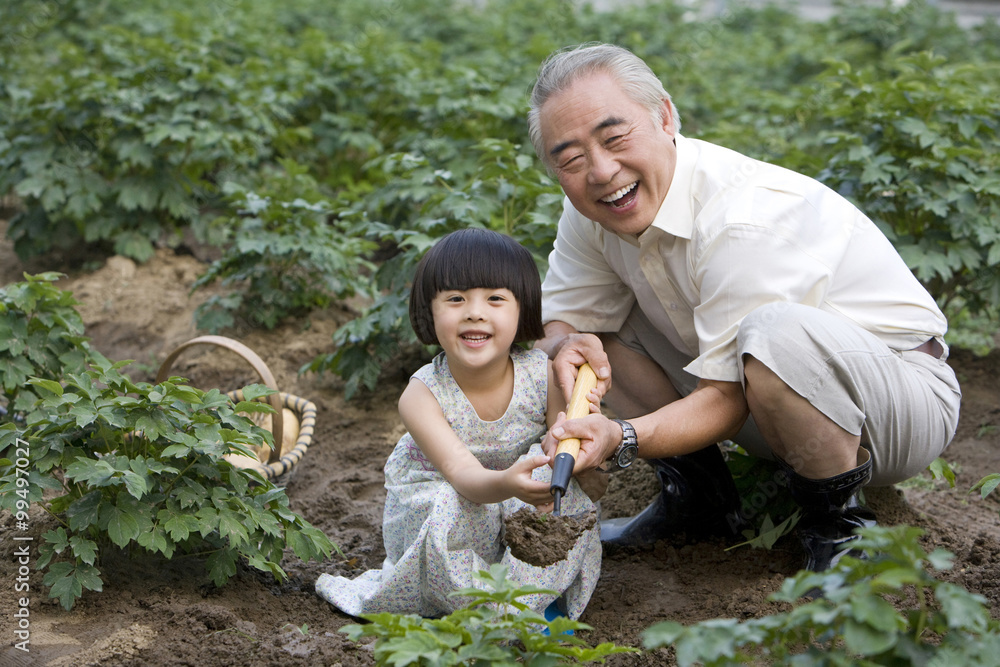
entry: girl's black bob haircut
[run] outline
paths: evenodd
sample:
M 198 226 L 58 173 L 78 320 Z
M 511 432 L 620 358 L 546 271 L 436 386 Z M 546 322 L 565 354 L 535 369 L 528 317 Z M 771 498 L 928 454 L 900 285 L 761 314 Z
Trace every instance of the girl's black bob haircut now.
M 530 252 L 509 236 L 481 228 L 467 228 L 450 233 L 437 242 L 423 257 L 417 267 L 410 296 L 409 311 L 411 324 L 419 340 L 428 345 L 439 345 L 434 326 L 431 303 L 440 291 L 482 288 L 505 288 L 511 290 L 519 305 L 519 323 L 514 343 L 530 342 L 544 337 L 541 310 L 541 287 L 538 269 Z

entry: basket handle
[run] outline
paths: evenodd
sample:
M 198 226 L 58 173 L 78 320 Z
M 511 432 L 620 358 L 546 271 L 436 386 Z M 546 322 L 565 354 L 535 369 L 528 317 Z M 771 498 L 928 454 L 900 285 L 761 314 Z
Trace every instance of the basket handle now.
M 274 445 L 271 450 L 268 463 L 278 462 L 282 450 L 283 428 L 283 404 L 273 375 L 262 359 L 252 350 L 241 342 L 224 336 L 212 335 L 204 335 L 189 340 L 172 351 L 164 361 L 157 372 L 156 382 L 160 383 L 168 378 L 170 369 L 177 358 L 182 352 L 193 346 L 203 344 L 213 345 L 227 349 L 237 354 L 251 365 L 263 384 L 276 392 L 267 397 L 269 403 L 274 410 L 272 417 L 272 433 Z

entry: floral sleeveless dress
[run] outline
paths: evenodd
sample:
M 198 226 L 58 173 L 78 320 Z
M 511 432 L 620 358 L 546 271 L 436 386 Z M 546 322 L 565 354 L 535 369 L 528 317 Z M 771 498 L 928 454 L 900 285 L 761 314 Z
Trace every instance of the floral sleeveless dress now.
M 497 562 L 508 566 L 508 579 L 518 585 L 533 585 L 563 593 L 560 605 L 573 620 L 582 615 L 599 578 L 602 552 L 597 524 L 580 537 L 566 559 L 543 568 L 515 559 L 503 542 L 504 518 L 526 505 L 515 497 L 495 504 L 475 504 L 459 494 L 426 458 L 408 433 L 399 440 L 385 466 L 387 497 L 382 524 L 386 557 L 381 569 L 368 571 L 353 580 L 323 573 L 316 582 L 316 593 L 349 615 L 386 612 L 436 617 L 450 613 L 467 602 L 448 594 L 465 587 L 485 587 L 471 576 Z M 482 421 L 451 375 L 443 352 L 412 376 L 426 384 L 436 398 L 454 431 L 487 469 L 506 469 L 524 455 L 542 453 L 539 443 L 546 430 L 547 358 L 543 351 L 515 349 L 512 353 L 515 372 L 515 391 L 505 414 L 496 421 Z M 594 504 L 573 479 L 561 506 L 563 514 L 595 510 Z M 536 593 L 521 600 L 541 614 L 556 596 Z M 547 466 L 534 470 L 535 478 L 548 481 L 552 472 Z

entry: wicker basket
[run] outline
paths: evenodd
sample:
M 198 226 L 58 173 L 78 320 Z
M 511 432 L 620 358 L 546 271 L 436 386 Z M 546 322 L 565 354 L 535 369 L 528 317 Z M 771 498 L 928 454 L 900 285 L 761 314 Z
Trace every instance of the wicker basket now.
M 208 335 L 194 338 L 182 344 L 172 351 L 161 365 L 157 373 L 156 382 L 162 382 L 170 376 L 170 369 L 180 354 L 191 347 L 198 345 L 212 345 L 232 351 L 249 363 L 265 386 L 278 392 L 255 400 L 269 403 L 274 410 L 273 414 L 264 416 L 267 420 L 262 420 L 259 412 L 249 416 L 257 423 L 272 432 L 274 447 L 267 454 L 267 460 L 249 464 L 239 463 L 234 459 L 234 464 L 255 469 L 266 478 L 281 486 L 290 482 L 296 468 L 311 444 L 315 426 L 316 410 L 315 404 L 304 398 L 283 392 L 279 392 L 273 375 L 261 358 L 248 347 L 238 341 L 224 336 Z M 236 402 L 244 401 L 242 389 L 226 392 L 229 397 Z

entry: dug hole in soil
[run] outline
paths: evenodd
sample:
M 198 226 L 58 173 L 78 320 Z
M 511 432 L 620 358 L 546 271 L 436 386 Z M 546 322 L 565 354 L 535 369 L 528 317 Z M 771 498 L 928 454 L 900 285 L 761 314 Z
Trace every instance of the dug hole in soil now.
M 286 486 L 292 509 L 326 533 L 344 552 L 323 563 L 301 561 L 288 551 L 282 566 L 289 576 L 284 583 L 245 567 L 221 590 L 212 585 L 201 562 L 191 559 L 161 560 L 102 551 L 103 592 L 87 591 L 69 613 L 48 597 L 40 573 L 31 574 L 28 594 L 14 590 L 17 567 L 12 516 L 0 515 L 0 665 L 22 666 L 325 665 L 372 665 L 371 650 L 348 640 L 338 629 L 354 621 L 314 595 L 314 582 L 322 571 L 352 577 L 381 566 L 384 555 L 381 527 L 384 462 L 403 431 L 396 410 L 397 398 L 422 359 L 405 359 L 386 373 L 375 392 L 344 400 L 342 381 L 330 375 L 298 375 L 298 369 L 317 355 L 332 351 L 331 333 L 356 313 L 345 307 L 314 313 L 308 321 L 289 322 L 273 331 L 242 329 L 227 333 L 255 350 L 273 371 L 280 389 L 312 400 L 319 408 L 313 443 Z M 794 538 L 783 538 L 771 551 L 743 548 L 727 551 L 720 542 L 690 542 L 677 538 L 639 549 L 605 548 L 600 582 L 582 620 L 594 629 L 579 636 L 591 645 L 606 642 L 641 647 L 640 632 L 662 619 L 688 623 L 715 618 L 751 619 L 783 610 L 765 599 L 799 568 L 801 552 Z M 956 555 L 954 569 L 938 575 L 985 597 L 996 615 L 1000 598 L 1000 506 L 995 495 L 984 500 L 967 490 L 983 476 L 1000 470 L 1000 352 L 982 358 L 954 349 L 950 361 L 959 374 L 964 394 L 960 430 L 944 457 L 957 469 L 957 488 L 929 483 L 867 491 L 868 500 L 883 525 L 905 523 L 925 529 L 924 548 L 943 547 Z M 176 346 L 198 334 L 192 323 L 192 310 L 207 294 L 188 295 L 190 285 L 207 266 L 193 256 L 162 249 L 144 266 L 116 256 L 93 272 L 76 272 L 59 284 L 74 293 L 94 346 L 111 359 L 136 359 L 130 369 L 137 380 L 151 381 L 159 364 Z M 214 348 L 192 348 L 176 361 L 172 372 L 203 388 L 234 389 L 257 380 L 252 370 L 237 356 Z M 602 507 L 604 517 L 633 515 L 659 492 L 649 465 L 640 463 L 614 477 Z M 0 278 L 4 285 L 21 279 L 23 271 L 68 270 L 64 265 L 22 265 L 6 241 L 0 243 Z M 30 596 L 30 653 L 15 649 L 18 597 Z M 671 650 L 609 658 L 610 665 L 665 665 L 673 663 Z M 41 534 L 54 526 L 37 508 L 32 511 L 30 532 L 34 564 Z

